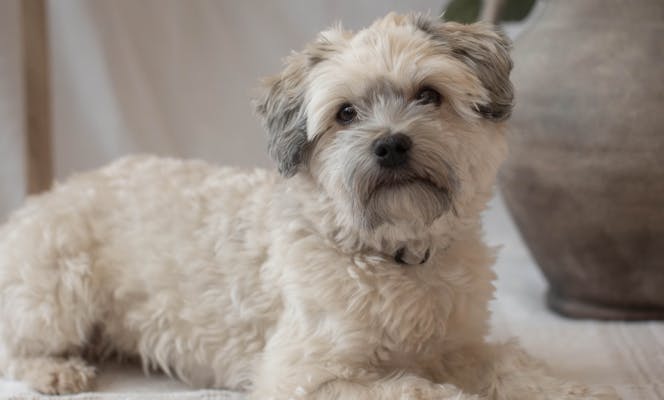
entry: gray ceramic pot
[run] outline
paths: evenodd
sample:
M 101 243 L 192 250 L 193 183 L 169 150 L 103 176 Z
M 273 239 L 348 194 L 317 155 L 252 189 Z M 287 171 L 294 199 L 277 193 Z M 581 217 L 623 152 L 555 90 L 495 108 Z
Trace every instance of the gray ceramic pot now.
M 541 2 L 531 24 L 515 42 L 513 79 L 516 87 L 516 107 L 512 120 L 511 155 L 501 174 L 500 181 L 502 194 L 527 244 L 550 284 L 549 305 L 563 315 L 604 319 L 664 319 L 664 0 L 554 0 Z

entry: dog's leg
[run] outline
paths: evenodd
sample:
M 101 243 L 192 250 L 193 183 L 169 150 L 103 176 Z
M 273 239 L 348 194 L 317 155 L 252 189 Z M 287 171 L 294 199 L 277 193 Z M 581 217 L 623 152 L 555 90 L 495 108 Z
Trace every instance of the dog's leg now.
M 335 380 L 324 385 L 315 392 L 302 398 L 314 400 L 350 399 L 367 400 L 381 399 L 390 400 L 479 400 L 484 398 L 478 396 L 464 393 L 454 385 L 449 384 L 443 385 L 435 384 L 423 378 L 407 374 L 395 378 L 378 380 L 366 383 L 343 380 Z
M 93 236 L 83 215 L 71 202 L 46 196 L 37 198 L 15 214 L 7 225 L 0 229 L 0 373 L 7 377 L 24 381 L 40 392 L 54 394 L 79 392 L 89 387 L 94 376 L 94 369 L 85 364 L 80 358 L 63 358 L 64 354 L 74 356 L 87 347 L 94 325 L 100 317 L 99 304 L 104 301 L 103 294 L 95 283 L 92 271 L 94 263 L 94 245 Z
M 469 391 L 481 394 L 492 400 L 615 400 L 620 398 L 609 388 L 593 388 L 580 384 L 559 379 L 552 376 L 544 365 L 529 355 L 516 343 L 512 341 L 501 344 L 491 344 L 481 343 L 467 347 L 453 353 L 446 355 L 444 362 L 445 376 L 441 380 L 451 382 Z
M 69 394 L 81 392 L 91 388 L 95 377 L 95 368 L 87 364 L 81 359 L 77 357 L 67 358 L 43 357 L 35 358 L 19 358 L 7 360 L 4 373 L 7 378 L 23 381 L 36 390 L 45 394 Z
M 295 321 L 282 322 L 281 326 L 270 339 L 263 355 L 254 384 L 254 389 L 249 398 L 253 400 L 288 400 L 292 399 L 321 400 L 343 399 L 368 400 L 479 400 L 484 398 L 464 393 L 453 385 L 441 385 L 423 377 L 406 372 L 395 371 L 391 373 L 371 367 L 372 352 L 367 350 L 363 340 L 348 346 L 354 342 L 350 334 L 345 336 L 346 343 L 334 342 L 329 338 L 311 331 L 303 336 Z
M 313 386 L 306 378 L 311 375 L 304 371 L 298 375 L 302 378 L 301 385 L 294 381 L 292 386 L 280 384 L 274 387 L 267 387 L 257 388 L 250 397 L 251 400 L 294 400 L 298 399 L 307 400 L 333 400 L 342 399 L 365 400 L 480 400 L 486 399 L 480 396 L 467 394 L 451 384 L 439 385 L 420 377 L 408 374 L 383 379 L 377 378 L 367 381 L 360 376 L 348 378 L 335 378 Z

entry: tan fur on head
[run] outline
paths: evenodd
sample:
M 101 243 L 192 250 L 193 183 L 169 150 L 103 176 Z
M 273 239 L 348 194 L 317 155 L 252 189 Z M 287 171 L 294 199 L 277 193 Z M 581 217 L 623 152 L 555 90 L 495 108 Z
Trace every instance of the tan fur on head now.
M 422 16 L 391 14 L 355 34 L 336 27 L 324 32 L 301 52 L 291 55 L 283 72 L 267 80 L 264 93 L 255 104 L 268 132 L 270 153 L 286 178 L 270 171 L 223 168 L 199 162 L 141 156 L 125 158 L 102 169 L 74 177 L 45 194 L 30 199 L 0 230 L 0 373 L 24 381 L 41 392 L 59 394 L 89 390 L 96 372 L 84 355 L 140 358 L 146 370 L 158 368 L 192 385 L 247 390 L 251 400 L 380 400 L 477 400 L 612 399 L 611 395 L 549 377 L 543 367 L 513 344 L 486 343 L 495 251 L 483 244 L 480 215 L 492 193 L 496 171 L 506 152 L 504 122 L 512 105 L 507 39 L 488 26 L 447 24 Z
M 388 58 L 396 65 L 384 66 L 393 73 L 406 73 L 407 64 L 414 63 L 426 53 L 432 58 L 447 58 L 448 62 L 461 61 L 472 76 L 460 77 L 463 67 L 457 65 L 457 71 L 438 70 L 441 74 L 449 72 L 449 76 L 438 78 L 447 79 L 450 93 L 454 95 L 451 99 L 459 112 L 469 117 L 476 113 L 486 118 L 500 121 L 510 117 L 514 91 L 508 77 L 512 67 L 509 51 L 511 44 L 505 35 L 494 27 L 481 23 L 470 25 L 440 22 L 421 14 L 401 15 L 393 13 L 373 24 L 369 30 L 363 31 L 357 35 L 338 26 L 323 32 L 301 52 L 295 53 L 286 59 L 286 68 L 282 73 L 265 81 L 265 94 L 255 102 L 257 112 L 269 132 L 270 153 L 286 176 L 292 176 L 303 159 L 308 140 L 317 136 L 324 127 L 307 123 L 309 117 L 305 109 L 313 109 L 319 118 L 337 104 L 306 103 L 313 100 L 310 92 L 315 84 L 325 77 L 315 71 L 332 62 L 342 62 L 341 58 L 346 57 L 364 43 L 371 47 L 375 43 L 390 48 L 374 48 L 378 52 L 384 50 L 399 52 L 399 58 Z M 412 31 L 421 31 L 420 40 L 416 40 L 417 34 L 400 41 L 399 34 L 389 35 L 383 38 L 378 37 L 387 31 L 418 33 Z M 373 61 L 359 58 L 354 60 L 358 72 Z M 410 77 L 412 84 L 423 84 L 417 80 L 436 78 L 415 75 Z M 471 95 L 463 89 L 474 86 L 476 90 Z M 327 87 L 335 87 L 336 82 L 328 82 Z M 377 53 L 364 56 L 383 57 Z M 361 83 L 362 75 L 353 78 Z M 464 86 L 454 88 L 454 84 Z
M 449 210 L 474 215 L 476 211 L 460 209 L 463 204 L 484 199 L 473 199 L 477 192 L 489 194 L 494 172 L 504 154 L 502 127 L 496 123 L 508 117 L 512 99 L 510 81 L 509 41 L 495 29 L 482 24 L 466 26 L 436 21 L 424 16 L 391 14 L 366 29 L 353 34 L 338 27 L 324 32 L 301 52 L 288 57 L 284 72 L 266 82 L 265 95 L 257 101 L 257 110 L 268 129 L 271 153 L 286 176 L 292 176 L 298 171 L 312 177 L 333 201 L 337 216 L 337 229 L 371 247 L 396 247 L 408 241 L 429 241 L 423 231 L 450 229 L 457 218 L 449 218 Z M 375 138 L 397 132 L 407 134 L 413 141 L 413 156 L 409 170 L 391 178 L 374 165 L 369 149 Z M 443 105 L 436 108 L 418 107 L 414 98 L 418 91 L 428 86 L 443 94 Z M 339 108 L 347 103 L 358 109 L 358 120 L 350 126 L 342 126 L 334 119 Z M 392 187 L 391 182 L 403 180 L 421 182 L 385 191 L 382 187 Z M 482 153 L 476 164 L 469 164 L 465 154 Z M 464 181 L 474 182 L 465 188 Z

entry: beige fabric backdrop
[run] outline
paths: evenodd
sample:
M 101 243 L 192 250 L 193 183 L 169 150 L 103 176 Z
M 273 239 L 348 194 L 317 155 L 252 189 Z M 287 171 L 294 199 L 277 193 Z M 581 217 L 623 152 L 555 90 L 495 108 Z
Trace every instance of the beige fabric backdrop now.
M 20 27 L 18 20 L 19 0 L 0 0 L 0 220 L 4 219 L 5 214 L 20 203 L 25 185 L 25 175 L 23 154 L 24 150 L 23 135 L 22 104 L 23 100 L 21 84 L 20 41 L 19 33 Z
M 50 0 L 49 4 L 54 104 L 54 139 L 56 176 L 60 179 L 74 172 L 99 166 L 127 153 L 142 152 L 201 158 L 224 164 L 269 166 L 263 133 L 252 113 L 249 100 L 259 77 L 279 71 L 281 58 L 310 40 L 316 32 L 340 19 L 349 27 L 358 28 L 391 10 L 404 11 L 410 10 L 440 12 L 446 0 L 341 0 L 337 1 L 271 0 Z M 23 195 L 24 182 L 20 82 L 19 0 L 0 0 L 0 219 L 19 203 Z

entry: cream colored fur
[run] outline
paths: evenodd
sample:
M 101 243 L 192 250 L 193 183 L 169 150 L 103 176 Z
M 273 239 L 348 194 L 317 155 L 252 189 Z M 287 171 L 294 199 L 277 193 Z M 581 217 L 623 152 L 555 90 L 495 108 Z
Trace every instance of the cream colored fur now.
M 267 82 L 267 97 L 259 99 L 258 110 L 271 134 L 271 150 L 288 179 L 264 170 L 245 171 L 197 162 L 141 156 L 122 159 L 100 170 L 75 176 L 45 194 L 29 199 L 0 230 L 0 370 L 9 378 L 22 379 L 43 393 L 71 393 L 90 389 L 95 372 L 89 357 L 139 357 L 146 369 L 158 368 L 194 386 L 249 390 L 251 399 L 512 399 L 611 399 L 615 396 L 552 378 L 514 343 L 486 343 L 495 252 L 483 243 L 479 216 L 491 194 L 495 174 L 506 152 L 504 126 L 499 117 L 501 90 L 511 90 L 509 83 L 486 77 L 501 62 L 509 63 L 503 39 L 489 27 L 442 24 L 419 17 L 390 15 L 356 35 L 338 28 L 323 33 L 316 43 L 291 58 L 285 72 Z M 413 173 L 423 181 L 380 187 L 368 147 L 374 139 L 393 131 L 407 132 L 413 141 Z M 333 120 L 339 103 L 361 99 L 374 83 L 385 84 L 369 100 L 356 125 L 342 126 Z M 436 88 L 444 97 L 441 107 L 416 104 L 411 98 L 422 84 Z M 422 265 L 398 265 L 393 254 L 401 247 L 416 261 L 428 250 L 431 257 Z M 468 60 L 464 56 L 496 58 L 482 71 L 479 58 Z M 488 54 L 474 54 L 474 46 L 455 53 L 455 47 L 470 43 Z M 434 203 L 444 195 L 450 195 L 451 209 Z M 479 105 L 495 109 L 490 117 Z

